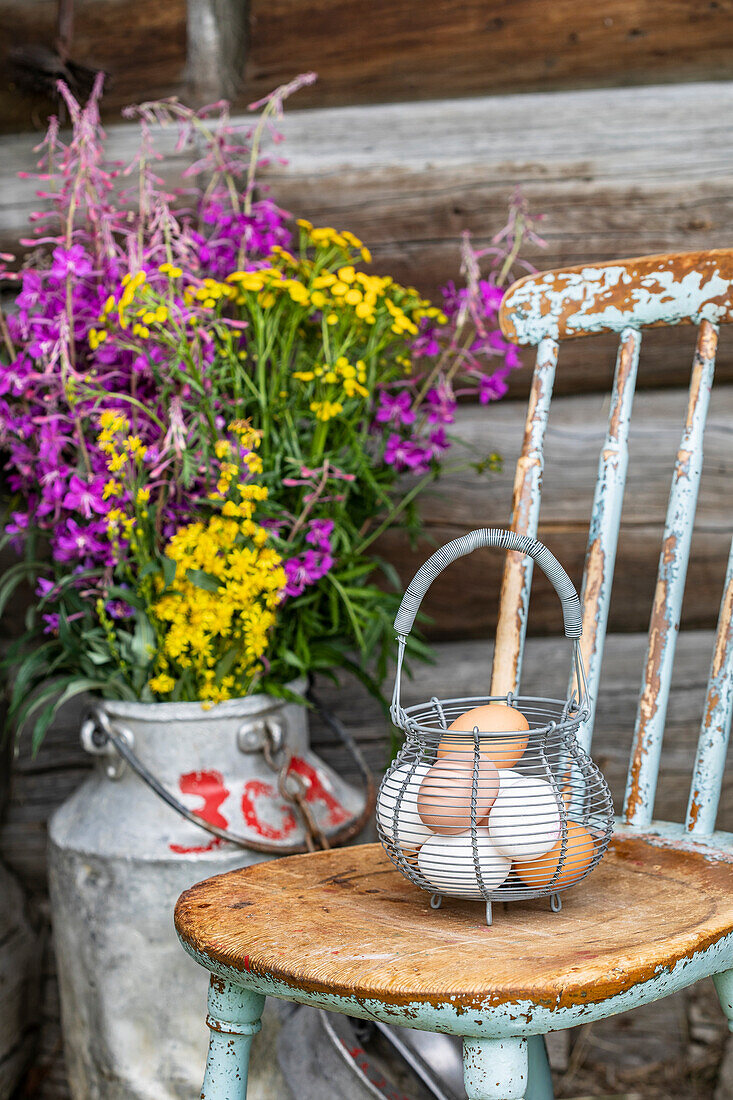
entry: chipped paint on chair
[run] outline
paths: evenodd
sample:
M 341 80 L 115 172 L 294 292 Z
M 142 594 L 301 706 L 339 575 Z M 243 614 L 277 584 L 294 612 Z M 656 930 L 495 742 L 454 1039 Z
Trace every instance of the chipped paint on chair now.
M 601 449 L 583 579 L 583 652 L 592 696 L 597 698 L 629 456 L 629 430 L 643 327 L 698 325 L 688 403 L 672 478 L 631 755 L 624 808 L 612 850 L 577 897 L 578 927 L 548 924 L 552 915 L 527 913 L 527 933 L 545 937 L 542 959 L 525 961 L 525 977 L 511 970 L 522 968 L 522 950 L 495 924 L 490 943 L 457 916 L 411 913 L 425 947 L 423 962 L 416 961 L 394 930 L 396 916 L 378 930 L 380 914 L 404 914 L 411 899 L 386 877 L 384 890 L 363 890 L 364 877 L 381 857 L 373 845 L 258 866 L 201 884 L 179 901 L 177 925 L 183 945 L 240 1004 L 234 1019 L 212 994 L 212 1046 L 203 1095 L 208 1100 L 244 1097 L 248 1048 L 264 994 L 369 1018 L 463 1036 L 465 1080 L 469 1100 L 551 1100 L 552 1088 L 541 1039 L 542 1034 L 617 1013 L 670 994 L 712 974 L 723 1009 L 733 1029 L 733 902 L 733 835 L 714 831 L 733 710 L 733 543 L 724 587 L 686 819 L 681 824 L 654 821 L 653 810 L 680 615 L 703 458 L 703 441 L 720 325 L 733 321 L 733 249 L 712 252 L 655 256 L 558 270 L 525 277 L 507 291 L 499 315 L 504 336 L 521 345 L 538 347 L 522 449 L 514 483 L 512 531 L 537 538 L 541 500 L 544 442 L 559 347 L 567 339 L 610 331 L 620 336 L 607 433 Z M 518 691 L 531 582 L 532 561 L 510 552 L 506 559 L 491 693 Z M 322 904 L 335 880 L 346 889 L 337 923 L 323 904 L 323 936 L 337 937 L 344 919 L 355 921 L 349 965 L 319 950 L 294 956 L 283 930 L 302 917 L 286 915 L 289 889 Z M 627 927 L 614 923 L 602 952 L 577 960 L 572 945 L 593 923 L 594 911 L 607 917 L 607 897 L 617 887 L 621 907 L 624 890 L 638 899 L 640 917 L 630 899 Z M 226 897 L 248 887 L 254 892 L 248 932 L 231 923 Z M 477 973 L 449 947 L 457 930 L 487 955 Z M 385 942 L 381 971 L 359 954 L 359 943 L 376 927 Z M 668 917 L 666 930 L 654 928 L 647 939 L 634 933 L 633 921 L 655 925 L 655 905 Z M 428 992 L 443 945 L 446 935 L 443 995 Z M 593 735 L 593 713 L 579 735 L 586 751 Z M 308 886 L 308 873 L 321 864 L 332 873 Z M 711 908 L 692 912 L 703 892 Z M 412 995 L 395 988 L 401 975 Z M 268 923 L 268 904 L 281 907 Z M 356 928 L 362 912 L 366 930 Z

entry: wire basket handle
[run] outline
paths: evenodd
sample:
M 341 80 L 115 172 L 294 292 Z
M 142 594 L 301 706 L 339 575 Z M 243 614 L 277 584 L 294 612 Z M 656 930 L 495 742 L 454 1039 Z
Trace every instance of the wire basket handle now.
M 565 633 L 568 638 L 579 638 L 582 634 L 582 617 L 580 600 L 573 584 L 567 573 L 547 547 L 536 539 L 500 529 L 478 529 L 448 543 L 436 551 L 415 574 L 404 595 L 394 623 L 397 633 L 406 638 L 411 630 L 423 598 L 433 581 L 448 565 L 482 547 L 495 547 L 507 550 L 514 550 L 532 557 L 540 567 L 553 585 L 562 603 Z
M 587 684 L 578 640 L 582 634 L 582 612 L 579 596 L 569 576 L 548 548 L 538 540 L 501 529 L 478 529 L 448 543 L 436 551 L 415 574 L 404 595 L 394 623 L 399 643 L 394 691 L 391 708 L 392 719 L 398 726 L 401 714 L 400 695 L 401 674 L 406 640 L 412 628 L 422 601 L 433 581 L 451 563 L 481 547 L 493 547 L 520 552 L 533 558 L 553 585 L 562 605 L 565 635 L 573 641 L 573 656 L 579 692 L 578 707 L 585 708 L 587 701 Z

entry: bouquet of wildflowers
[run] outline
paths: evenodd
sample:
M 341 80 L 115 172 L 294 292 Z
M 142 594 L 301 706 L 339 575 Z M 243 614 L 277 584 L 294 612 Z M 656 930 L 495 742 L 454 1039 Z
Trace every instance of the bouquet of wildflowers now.
M 205 706 L 260 689 L 283 695 L 293 677 L 319 670 L 348 667 L 376 687 L 390 644 L 396 580 L 369 548 L 390 523 L 418 523 L 414 502 L 449 451 L 457 398 L 465 392 L 496 401 L 518 359 L 496 329 L 500 287 L 516 266 L 519 243 L 535 233 L 520 199 L 490 250 L 490 275 L 480 277 L 477 254 L 464 242 L 465 288 L 446 287 L 441 305 L 432 305 L 416 290 L 369 271 L 369 251 L 352 233 L 294 220 L 254 186 L 264 138 L 274 138 L 284 98 L 312 76 L 305 76 L 259 103 L 253 123 L 234 124 L 224 103 L 195 112 L 172 100 L 129 109 L 140 126 L 140 151 L 130 166 L 108 162 L 98 111 L 100 84 L 83 109 L 61 85 L 73 127 L 66 142 L 52 120 L 39 167 L 47 208 L 39 214 L 13 311 L 0 318 L 0 437 L 12 501 L 6 535 L 25 555 L 0 582 L 0 609 L 18 583 L 30 578 L 38 598 L 28 614 L 27 633 L 9 656 L 14 675 L 10 717 L 17 728 L 31 718 L 37 745 L 60 702 L 82 691 L 141 701 L 200 700 Z M 178 193 L 169 194 L 156 174 L 155 133 L 174 126 L 179 148 L 198 151 Z

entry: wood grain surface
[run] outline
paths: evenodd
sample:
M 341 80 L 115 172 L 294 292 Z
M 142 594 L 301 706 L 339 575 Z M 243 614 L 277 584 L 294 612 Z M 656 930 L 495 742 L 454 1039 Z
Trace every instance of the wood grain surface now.
M 636 395 L 630 433 L 630 458 L 610 615 L 610 630 L 641 631 L 648 627 L 670 484 L 685 414 L 686 393 L 681 391 L 645 391 Z M 420 507 L 427 533 L 413 548 L 401 532 L 391 532 L 380 540 L 379 551 L 397 566 L 404 584 L 438 545 L 479 526 L 506 526 L 511 512 L 514 466 L 521 447 L 525 404 L 515 402 L 461 409 L 452 431 L 469 449 L 454 448 L 453 464 L 497 450 L 504 458 L 502 472 L 479 476 L 471 469 L 449 473 L 422 497 Z M 538 536 L 566 567 L 576 585 L 580 585 L 600 450 L 606 433 L 610 398 L 589 395 L 553 400 L 546 436 L 544 483 Z M 685 628 L 713 627 L 717 619 L 733 523 L 730 507 L 733 466 L 730 423 L 733 417 L 733 386 L 714 386 L 705 441 L 705 461 L 694 531 L 687 592 L 682 619 Z M 494 550 L 479 550 L 439 576 L 422 608 L 432 620 L 425 627 L 434 638 L 490 637 L 496 625 L 504 555 Z M 552 587 L 537 569 L 534 576 L 528 626 L 530 633 L 556 633 L 560 628 L 560 607 Z M 688 374 L 694 349 L 694 332 L 687 330 Z M 558 376 L 563 370 L 563 347 L 558 366 Z
M 366 7 L 355 0 L 250 0 L 250 38 L 242 101 L 264 95 L 274 85 L 307 68 L 320 73 L 320 81 L 308 94 L 310 104 L 380 101 L 608 84 L 631 84 L 733 76 L 733 21 L 729 4 L 698 0 L 608 0 L 602 6 L 559 0 L 550 6 L 542 0 L 463 0 L 458 4 L 442 0 L 426 4 L 416 0 L 375 0 Z
M 511 342 L 536 346 L 545 336 L 560 341 L 607 332 L 620 333 L 629 326 L 637 328 L 699 324 L 703 319 L 713 324 L 727 324 L 733 319 L 733 250 L 727 248 L 685 253 L 666 253 L 544 271 L 522 277 L 507 290 L 499 310 L 502 334 Z
M 49 934 L 45 894 L 46 823 L 50 815 L 87 775 L 92 762 L 78 743 L 82 704 L 77 700 L 64 708 L 37 757 L 32 756 L 28 739 L 22 743 L 16 764 L 6 820 L 0 829 L 0 850 L 30 894 L 46 942 Z M 677 667 L 672 686 L 656 809 L 658 818 L 680 821 L 684 818 L 714 636 L 712 631 L 681 633 L 677 651 Z M 622 802 L 646 639 L 643 634 L 611 635 L 607 640 L 592 756 L 603 770 L 618 807 Z M 409 704 L 429 697 L 476 693 L 485 690 L 490 673 L 493 647 L 489 641 L 443 643 L 436 648 L 436 665 L 416 665 L 405 682 L 404 697 Z M 349 679 L 337 685 L 321 684 L 321 696 L 354 734 L 370 766 L 378 775 L 384 770 L 389 756 L 390 729 L 375 701 Z M 43 1020 L 37 1089 L 38 1100 L 68 1100 L 59 1035 L 59 1012 L 52 954 L 47 948 L 44 958 Z M 523 667 L 523 691 L 545 695 L 563 689 L 569 672 L 569 650 L 566 638 L 528 639 Z M 315 717 L 311 722 L 312 745 L 322 758 L 355 783 L 352 759 L 334 735 Z M 733 831 L 733 784 L 724 784 L 717 827 Z
M 733 929 L 733 863 L 656 847 L 640 839 L 615 838 L 597 869 L 580 885 L 564 894 L 562 913 L 554 915 L 546 899 L 512 904 L 510 913 L 498 912 L 494 924 L 487 929 L 483 904 L 447 899 L 439 916 L 430 907 L 430 895 L 410 883 L 395 869 L 379 845 L 366 845 L 268 862 L 208 879 L 182 894 L 174 918 L 179 935 L 198 952 L 235 970 L 273 977 L 294 989 L 370 999 L 399 1006 L 453 1002 L 467 1009 L 525 1001 L 550 1009 L 600 1001 L 622 992 L 706 948 Z
M 444 280 L 458 277 L 460 233 L 469 228 L 478 246 L 486 246 L 503 221 L 513 189 L 520 184 L 535 211 L 546 213 L 541 229 L 548 241 L 547 251 L 531 250 L 527 256 L 542 268 L 606 260 L 626 255 L 719 247 L 731 243 L 729 229 L 733 221 L 733 147 L 728 139 L 726 118 L 733 112 L 733 83 L 621 89 L 290 112 L 284 121 L 286 165 L 272 165 L 266 179 L 285 207 L 325 224 L 349 227 L 369 242 L 375 257 L 374 267 L 433 294 Z M 27 216 L 37 205 L 35 183 L 15 176 L 33 165 L 32 141 L 24 135 L 4 139 L 0 170 L 0 248 L 11 249 L 27 229 Z M 556 393 L 609 388 L 615 349 L 614 339 L 579 340 L 564 350 Z M 655 333 L 643 352 L 639 386 L 686 386 L 690 358 L 676 333 Z M 127 126 L 109 126 L 110 153 L 126 162 L 133 156 L 134 132 Z M 162 173 L 172 185 L 187 162 L 171 154 L 172 142 L 164 139 Z M 718 377 L 733 379 L 733 349 L 721 347 Z M 527 393 L 530 375 L 512 375 L 513 393 Z
M 75 0 L 72 38 L 69 52 L 71 62 L 91 71 L 102 70 L 107 74 L 104 102 L 106 113 L 114 117 L 128 103 L 178 94 L 183 90 L 187 53 L 187 6 L 185 0 Z M 79 95 L 88 91 L 88 76 L 80 76 L 56 54 L 58 41 L 57 0 L 0 0 L 0 132 L 45 128 L 46 117 L 57 110 L 56 79 L 65 79 Z

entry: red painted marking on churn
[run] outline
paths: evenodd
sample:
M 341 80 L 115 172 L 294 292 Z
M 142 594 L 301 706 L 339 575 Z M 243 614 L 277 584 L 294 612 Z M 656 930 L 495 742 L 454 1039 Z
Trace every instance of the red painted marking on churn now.
M 199 797 L 202 801 L 202 806 L 195 811 L 208 823 L 224 829 L 228 827 L 227 819 L 219 812 L 219 808 L 229 795 L 229 791 L 220 772 L 213 770 L 187 773 L 180 776 L 179 787 L 181 793 Z M 188 846 L 171 843 L 169 849 L 177 854 L 190 854 L 201 853 L 215 849 L 224 842 L 219 838 L 214 836 L 207 844 Z

